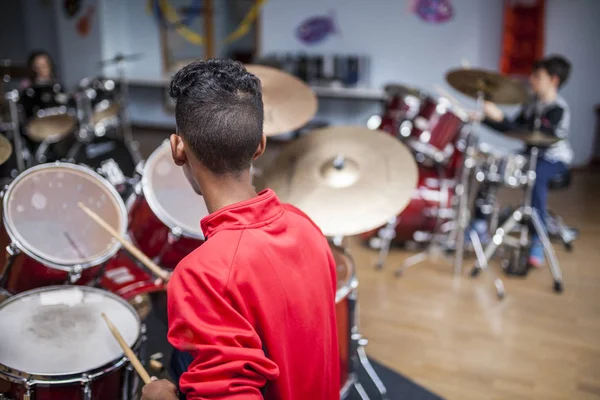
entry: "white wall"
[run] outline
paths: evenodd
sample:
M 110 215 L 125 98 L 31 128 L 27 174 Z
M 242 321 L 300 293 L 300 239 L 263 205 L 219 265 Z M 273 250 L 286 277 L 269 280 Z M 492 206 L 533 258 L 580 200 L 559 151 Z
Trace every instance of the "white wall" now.
M 574 149 L 574 165 L 581 165 L 587 163 L 592 154 L 595 134 L 596 120 L 595 105 L 600 103 L 600 0 L 547 0 L 546 29 L 546 54 L 559 53 L 565 55 L 573 64 L 572 74 L 569 82 L 565 85 L 562 94 L 570 105 L 571 111 L 571 142 Z
M 56 2 L 54 9 L 54 13 L 58 37 L 60 58 L 59 62 L 61 74 L 61 80 L 66 88 L 70 90 L 74 88 L 82 78 L 92 75 L 97 75 L 101 73 L 101 69 L 98 63 L 102 60 L 100 19 L 99 16 L 100 10 L 97 5 L 96 11 L 91 19 L 91 29 L 87 36 L 81 36 L 77 33 L 76 26 L 79 17 L 79 13 L 75 18 L 67 18 L 61 2 Z M 83 10 L 81 13 L 85 11 L 90 1 L 83 1 Z

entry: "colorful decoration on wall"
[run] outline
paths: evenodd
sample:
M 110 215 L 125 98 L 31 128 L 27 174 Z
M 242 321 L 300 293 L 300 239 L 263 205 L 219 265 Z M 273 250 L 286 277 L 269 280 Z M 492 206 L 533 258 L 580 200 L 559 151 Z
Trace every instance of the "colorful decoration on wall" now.
M 296 35 L 299 40 L 308 45 L 314 45 L 319 43 L 326 39 L 330 35 L 339 32 L 337 30 L 333 13 L 326 16 L 313 16 L 303 21 L 296 29 Z
M 79 35 L 83 37 L 87 36 L 91 30 L 92 22 L 96 9 L 95 2 L 88 6 L 84 14 L 78 20 L 76 24 L 76 30 Z
M 186 8 L 185 12 L 178 11 L 170 4 L 168 0 L 148 0 L 147 9 L 157 20 L 162 27 L 168 29 L 173 30 L 190 43 L 200 46 L 205 45 L 205 38 L 201 35 L 189 28 L 194 19 L 201 14 L 200 0 L 192 0 L 192 5 Z M 258 16 L 261 8 L 268 0 L 255 0 L 255 4 L 245 16 L 237 28 L 222 41 L 227 44 L 232 43 L 247 35 Z
M 68 18 L 73 18 L 81 9 L 81 5 L 82 1 L 80 0 L 64 0 L 63 4 L 63 8 L 65 13 Z
M 451 0 L 412 0 L 412 12 L 415 14 L 427 23 L 438 24 L 446 22 L 452 19 L 454 15 L 454 8 L 451 3 Z

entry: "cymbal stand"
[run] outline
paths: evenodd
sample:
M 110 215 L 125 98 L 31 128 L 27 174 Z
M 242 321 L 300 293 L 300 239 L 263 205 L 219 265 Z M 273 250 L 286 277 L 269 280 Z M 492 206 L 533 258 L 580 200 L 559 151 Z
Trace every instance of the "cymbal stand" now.
M 472 276 L 477 276 L 481 270 L 487 269 L 489 261 L 494 255 L 498 247 L 504 244 L 514 247 L 517 252 L 517 261 L 521 258 L 520 253 L 527 250 L 530 244 L 529 231 L 529 221 L 531 221 L 534 229 L 542 243 L 550 271 L 554 281 L 554 290 L 562 293 L 563 287 L 562 274 L 555 254 L 553 248 L 547 235 L 546 229 L 542 222 L 540 217 L 537 212 L 531 205 L 536 176 L 535 172 L 539 150 L 537 147 L 531 147 L 528 174 L 528 181 L 525 192 L 525 196 L 523 205 L 513 212 L 506 222 L 500 227 L 496 231 L 491 241 L 485 249 L 485 256 L 483 260 L 477 261 L 471 273 Z M 520 237 L 516 242 L 509 234 L 518 225 L 520 225 Z
M 22 139 L 21 135 L 17 105 L 19 98 L 19 94 L 17 90 L 13 90 L 6 94 L 6 100 L 8 101 L 10 113 L 11 123 L 13 134 L 13 139 L 18 172 L 23 172 L 26 168 L 26 162 L 29 163 L 30 156 L 29 152 L 25 149 L 21 140 Z
M 368 377 L 371 384 L 377 392 L 379 398 L 383 400 L 387 399 L 387 390 L 368 359 L 365 350 L 368 340 L 361 335 L 359 328 L 358 280 L 354 269 L 350 284 L 350 290 L 347 297 L 349 338 L 349 355 L 350 361 L 348 368 L 349 378 L 343 385 L 340 391 L 340 398 L 344 400 L 348 398 L 353 390 L 361 400 L 369 400 L 370 398 L 359 380 L 359 372 L 361 367 Z M 348 251 L 348 247 L 344 245 L 344 236 L 329 237 L 330 243 L 339 248 L 352 259 Z
M 117 67 L 120 85 L 120 106 L 121 120 L 124 140 L 128 147 L 136 147 L 133 140 L 131 124 L 128 113 L 129 95 L 129 88 L 125 71 L 125 60 L 122 56 L 117 58 Z M 134 162 L 139 162 L 141 157 L 137 153 L 137 149 L 134 149 Z
M 462 272 L 465 240 L 465 232 L 470 219 L 469 205 L 470 191 L 470 187 L 469 182 L 472 175 L 472 171 L 475 166 L 475 147 L 477 140 L 477 134 L 480 128 L 480 122 L 477 117 L 472 124 L 465 151 L 465 158 L 463 162 L 460 181 L 455 190 L 459 198 L 457 218 L 457 224 L 455 232 L 455 239 L 456 243 L 454 265 L 454 274 L 459 276 Z M 484 94 L 480 90 L 477 97 L 477 109 L 483 116 Z

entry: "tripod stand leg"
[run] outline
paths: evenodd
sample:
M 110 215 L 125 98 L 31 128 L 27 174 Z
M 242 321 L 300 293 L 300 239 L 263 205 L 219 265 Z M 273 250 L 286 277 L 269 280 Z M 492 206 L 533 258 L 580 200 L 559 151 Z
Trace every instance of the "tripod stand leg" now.
M 408 258 L 403 262 L 401 266 L 396 269 L 395 274 L 397 277 L 401 276 L 406 268 L 413 266 L 422 262 L 426 259 L 428 255 L 428 251 L 422 251 L 424 252 L 419 253 Z
M 387 395 L 387 390 L 370 363 L 367 357 L 366 353 L 364 349 L 367 343 L 367 339 L 361 337 L 358 342 L 358 346 L 357 351 L 360 362 L 364 370 L 373 384 L 374 384 L 382 399 L 385 399 Z
M 391 242 L 395 236 L 395 230 L 397 222 L 396 218 L 391 219 L 393 220 L 388 221 L 387 225 L 381 230 L 379 235 L 381 239 L 381 243 L 380 248 L 378 259 L 375 265 L 376 269 L 382 269 L 385 262 L 389 253 Z
M 563 289 L 562 274 L 554 251 L 541 220 L 536 210 L 532 209 L 531 218 L 536 232 L 542 243 L 547 258 L 550 271 L 554 280 L 554 290 L 561 293 Z

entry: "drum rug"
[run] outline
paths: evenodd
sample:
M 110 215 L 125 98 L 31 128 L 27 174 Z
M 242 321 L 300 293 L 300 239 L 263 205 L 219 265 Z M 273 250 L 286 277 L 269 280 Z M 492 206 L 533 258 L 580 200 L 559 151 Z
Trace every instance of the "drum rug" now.
M 157 313 L 151 313 L 145 320 L 147 332 L 146 353 L 144 357 L 148 369 L 150 374 L 158 377 L 172 380 L 167 371 L 171 352 L 171 347 L 166 338 L 167 329 L 163 319 L 158 317 Z M 371 364 L 387 390 L 387 400 L 443 400 L 442 398 L 397 372 L 383 365 L 372 359 L 370 359 Z M 359 380 L 371 400 L 381 400 L 378 392 L 363 369 L 359 374 Z M 166 367 L 159 371 L 148 368 L 148 364 L 150 357 L 159 353 L 163 354 L 159 361 Z M 354 392 L 349 396 L 348 400 L 361 400 L 359 396 Z

